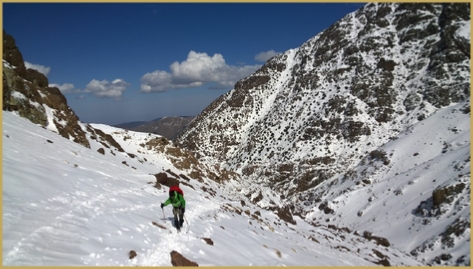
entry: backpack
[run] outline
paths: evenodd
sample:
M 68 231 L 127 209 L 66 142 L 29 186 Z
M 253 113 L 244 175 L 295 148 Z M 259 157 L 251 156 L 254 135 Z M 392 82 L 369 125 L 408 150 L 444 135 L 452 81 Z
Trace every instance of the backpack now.
M 174 186 L 170 187 L 169 191 L 170 195 L 172 191 L 176 191 L 183 196 L 184 196 L 184 195 L 183 191 L 178 187 L 180 186 Z

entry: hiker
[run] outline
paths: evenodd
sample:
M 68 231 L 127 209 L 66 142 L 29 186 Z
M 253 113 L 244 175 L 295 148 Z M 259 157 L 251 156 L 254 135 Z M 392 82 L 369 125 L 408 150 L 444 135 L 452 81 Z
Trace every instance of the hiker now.
M 178 186 L 174 186 L 170 188 L 169 193 L 169 198 L 163 203 L 161 203 L 161 208 L 170 204 L 172 204 L 173 208 L 174 222 L 176 229 L 177 227 L 178 232 L 183 225 L 186 202 L 184 198 L 182 190 L 180 190 Z

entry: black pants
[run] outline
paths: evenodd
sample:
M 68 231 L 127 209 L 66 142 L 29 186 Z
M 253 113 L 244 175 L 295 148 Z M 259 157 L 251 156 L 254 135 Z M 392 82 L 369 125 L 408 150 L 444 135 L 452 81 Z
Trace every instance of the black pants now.
M 181 208 L 174 207 L 173 210 L 174 220 L 174 224 L 177 229 L 180 229 L 182 227 L 184 220 L 184 213 L 183 213 Z

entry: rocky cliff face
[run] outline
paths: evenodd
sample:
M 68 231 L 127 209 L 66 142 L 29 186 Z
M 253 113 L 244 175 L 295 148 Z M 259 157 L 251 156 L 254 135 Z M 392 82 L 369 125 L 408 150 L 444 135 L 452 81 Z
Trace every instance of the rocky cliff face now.
M 282 197 L 313 188 L 342 171 L 346 171 L 357 165 L 361 159 L 377 150 L 381 146 L 414 124 L 425 119 L 440 109 L 454 103 L 468 102 L 470 94 L 470 45 L 469 36 L 462 35 L 462 29 L 469 28 L 469 4 L 378 4 L 372 3 L 344 18 L 302 45 L 270 59 L 261 69 L 236 84 L 234 90 L 222 96 L 207 107 L 177 140 L 180 145 L 221 162 L 234 169 L 250 180 L 273 187 Z
M 3 110 L 18 112 L 20 116 L 24 117 L 35 123 L 55 131 L 64 137 L 72 140 L 87 147 L 90 147 L 84 131 L 78 124 L 78 118 L 68 105 L 66 99 L 57 87 L 49 87 L 48 79 L 41 73 L 36 70 L 25 67 L 22 55 L 15 43 L 14 38 L 3 31 Z

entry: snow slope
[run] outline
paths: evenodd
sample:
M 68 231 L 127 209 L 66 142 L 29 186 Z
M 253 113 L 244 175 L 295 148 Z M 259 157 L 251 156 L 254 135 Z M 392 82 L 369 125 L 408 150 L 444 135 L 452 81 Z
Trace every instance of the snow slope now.
M 338 215 L 331 218 L 331 223 L 357 230 L 367 230 L 387 238 L 393 246 L 411 252 L 418 246 L 430 246 L 419 253 L 419 260 L 428 261 L 445 254 L 451 255 L 451 261 L 470 259 L 470 184 L 471 171 L 470 164 L 470 115 L 460 112 L 464 104 L 460 103 L 439 111 L 427 119 L 413 126 L 383 146 L 378 150 L 386 152 L 389 161 L 388 165 L 366 160 L 353 173 L 351 177 L 340 177 L 336 180 L 319 187 L 319 191 L 326 190 L 326 194 L 321 199 L 331 201 L 330 206 Z M 442 204 L 439 209 L 433 209 L 432 196 L 435 191 L 448 186 L 459 186 L 463 183 L 465 187 L 452 197 L 452 201 Z M 466 229 L 457 231 L 454 237 L 454 246 L 445 245 L 449 228 L 463 222 L 468 223 Z M 323 214 L 311 213 L 307 219 L 326 219 Z M 312 212 L 319 212 L 315 207 Z M 355 180 L 360 178 L 364 181 Z
M 271 212 L 262 210 L 248 203 L 243 203 L 243 197 L 227 193 L 214 182 L 206 179 L 202 183 L 192 179 L 189 185 L 182 185 L 187 202 L 186 221 L 183 232 L 177 234 L 172 226 L 170 206 L 165 208 L 165 218 L 158 204 L 167 198 L 167 187 L 159 190 L 153 186 L 155 181 L 154 174 L 170 169 L 177 173 L 186 173 L 175 169 L 165 157 L 158 156 L 145 162 L 137 158 L 131 158 L 127 153 L 101 154 L 95 150 L 100 147 L 98 142 L 91 140 L 91 150 L 62 137 L 11 112 L 3 111 L 3 266 L 17 265 L 78 266 L 82 265 L 123 266 L 133 265 L 144 266 L 171 266 L 170 252 L 174 249 L 201 266 L 211 265 L 306 266 L 376 265 L 381 259 L 380 254 L 393 265 L 422 265 L 408 255 L 394 248 L 383 247 L 351 232 L 337 231 L 322 224 L 311 225 L 297 218 L 297 225 L 286 224 Z M 115 139 L 132 152 L 134 143 L 136 152 L 146 153 L 138 146 L 147 134 L 127 132 L 131 139 Z M 119 129 L 103 125 L 94 125 L 105 132 Z M 210 238 L 215 245 L 208 245 L 202 238 Z M 138 254 L 131 260 L 128 253 L 133 250 Z M 202 186 L 213 191 L 204 193 Z M 156 227 L 152 222 L 161 225 L 166 228 Z

